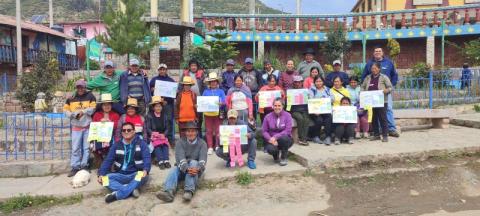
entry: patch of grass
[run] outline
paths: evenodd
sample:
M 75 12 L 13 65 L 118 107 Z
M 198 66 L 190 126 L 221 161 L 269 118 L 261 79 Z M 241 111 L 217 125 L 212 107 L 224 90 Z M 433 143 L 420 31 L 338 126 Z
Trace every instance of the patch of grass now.
M 476 104 L 474 105 L 474 109 L 476 112 L 480 112 L 480 105 Z
M 57 205 L 70 205 L 81 202 L 84 196 L 80 194 L 67 197 L 60 198 L 52 196 L 34 196 L 21 194 L 20 196 L 16 197 L 10 198 L 0 203 L 0 210 L 2 213 L 9 214 L 13 212 L 22 210 L 26 208 L 33 207 L 37 207 L 46 208 Z
M 353 185 L 357 180 L 358 179 L 349 179 L 339 178 L 341 179 L 337 179 L 335 183 L 338 188 L 345 188 Z
M 310 177 L 314 175 L 314 173 L 312 169 L 311 168 L 307 168 L 303 174 L 304 177 Z
M 245 171 L 241 171 L 237 173 L 236 172 L 236 176 L 235 174 L 236 181 L 239 185 L 246 186 L 254 182 L 254 176 L 252 176 L 249 172 Z

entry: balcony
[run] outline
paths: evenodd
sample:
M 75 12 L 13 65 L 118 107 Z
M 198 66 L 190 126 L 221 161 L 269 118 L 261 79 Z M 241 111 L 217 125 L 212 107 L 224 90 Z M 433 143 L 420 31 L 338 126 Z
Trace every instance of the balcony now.
M 272 41 L 322 41 L 326 39 L 325 34 L 331 28 L 342 28 L 348 32 L 347 36 L 350 40 L 400 38 L 422 37 L 448 35 L 480 34 L 480 4 L 470 4 L 463 6 L 395 11 L 360 13 L 355 13 L 332 15 L 314 15 L 304 14 L 300 15 L 284 14 L 259 14 L 255 15 L 245 14 L 215 14 L 209 13 L 203 14 L 202 21 L 208 34 L 211 34 L 216 26 L 224 26 L 231 35 L 230 41 L 251 41 L 255 40 Z M 207 35 L 207 40 L 211 39 Z
M 47 55 L 53 57 L 57 59 L 59 63 L 59 68 L 61 71 L 72 70 L 78 70 L 80 66 L 79 60 L 77 56 L 68 54 L 53 52 L 47 52 L 49 51 L 30 49 L 24 49 L 23 54 L 23 64 L 34 64 L 40 55 Z M 16 47 L 5 45 L 0 45 L 0 63 L 8 63 L 15 64 L 17 59 L 16 56 Z

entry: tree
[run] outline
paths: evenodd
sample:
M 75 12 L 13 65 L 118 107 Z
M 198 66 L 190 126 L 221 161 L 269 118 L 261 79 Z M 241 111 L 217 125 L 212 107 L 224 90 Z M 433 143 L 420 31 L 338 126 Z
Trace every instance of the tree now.
M 343 28 L 339 28 L 335 29 L 331 28 L 326 34 L 327 38 L 326 42 L 324 42 L 323 47 L 323 54 L 324 52 L 328 62 L 333 62 L 334 60 L 341 59 L 342 55 L 350 50 L 351 44 L 351 42 L 347 40 L 346 35 L 346 33 Z
M 22 106 L 29 111 L 34 111 L 34 102 L 36 98 L 37 93 L 42 92 L 46 93 L 46 100 L 47 104 L 52 98 L 53 92 L 56 85 L 55 80 L 60 80 L 61 76 L 61 72 L 59 71 L 59 67 L 58 62 L 55 58 L 51 58 L 46 55 L 39 55 L 33 71 L 28 73 L 24 73 L 20 78 L 21 88 L 17 89 L 16 93 L 16 97 L 22 102 Z
M 464 47 L 462 47 L 457 44 L 453 42 L 446 41 L 446 43 L 456 48 L 457 48 L 460 53 L 466 60 L 470 65 L 471 66 L 479 66 L 480 64 L 480 38 L 473 40 L 464 43 Z
M 143 1 L 129 0 L 118 0 L 125 5 L 125 10 L 115 10 L 112 1 L 109 1 L 106 12 L 103 16 L 103 20 L 106 26 L 107 34 L 103 34 L 96 37 L 97 40 L 105 44 L 112 49 L 115 54 L 120 55 L 126 55 L 133 54 L 137 56 L 148 53 L 151 49 L 157 45 L 159 41 L 157 35 L 153 32 L 151 30 L 148 24 L 142 20 L 142 16 L 146 13 L 146 7 Z
M 389 51 L 389 55 L 393 62 L 395 62 L 397 58 L 401 51 L 400 45 L 397 40 L 390 38 L 388 40 L 387 47 Z

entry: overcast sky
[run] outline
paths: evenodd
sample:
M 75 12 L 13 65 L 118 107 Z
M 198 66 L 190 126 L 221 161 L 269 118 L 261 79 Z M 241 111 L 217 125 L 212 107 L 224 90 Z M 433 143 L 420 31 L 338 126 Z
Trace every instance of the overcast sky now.
M 307 14 L 329 14 L 348 13 L 352 8 L 356 2 L 356 0 L 301 0 L 302 4 L 302 13 Z M 296 0 L 260 0 L 270 7 L 287 12 L 292 13 L 296 13 Z

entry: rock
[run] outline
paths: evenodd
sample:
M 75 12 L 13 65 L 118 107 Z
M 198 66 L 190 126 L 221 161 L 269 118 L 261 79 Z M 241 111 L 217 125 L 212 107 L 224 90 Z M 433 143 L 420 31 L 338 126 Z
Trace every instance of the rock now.
M 466 200 L 465 199 L 461 199 L 459 200 L 463 203 L 466 203 Z
M 410 190 L 410 196 L 419 196 L 420 194 L 418 191 L 414 190 Z

